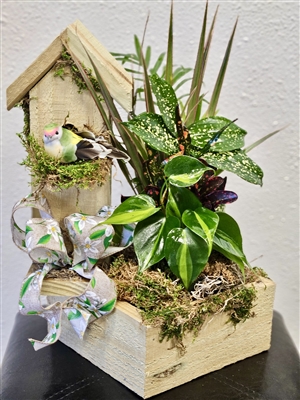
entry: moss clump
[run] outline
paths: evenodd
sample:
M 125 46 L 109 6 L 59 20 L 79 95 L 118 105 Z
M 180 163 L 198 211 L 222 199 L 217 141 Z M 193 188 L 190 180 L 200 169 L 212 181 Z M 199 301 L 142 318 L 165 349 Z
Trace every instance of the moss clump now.
M 60 190 L 75 186 L 79 188 L 88 188 L 95 184 L 102 185 L 105 181 L 105 177 L 109 174 L 111 163 L 111 161 L 106 159 L 100 159 L 88 161 L 77 161 L 76 163 L 64 164 L 49 156 L 39 144 L 33 135 L 21 133 L 18 135 L 28 154 L 26 158 L 20 163 L 29 169 L 32 179 L 32 184 L 37 187 L 42 187 L 46 185 Z
M 24 125 L 23 132 L 17 134 L 27 153 L 27 157 L 19 164 L 29 168 L 32 181 L 32 185 L 40 189 L 47 185 L 52 189 L 59 190 L 66 189 L 75 186 L 75 187 L 87 189 L 94 185 L 101 185 L 106 181 L 106 177 L 109 175 L 112 162 L 110 159 L 99 159 L 87 161 L 78 161 L 74 163 L 64 164 L 49 156 L 30 132 L 29 102 L 29 98 L 24 98 L 18 106 L 22 107 L 24 114 Z
M 160 340 L 173 338 L 182 348 L 182 339 L 187 332 L 193 332 L 196 336 L 206 318 L 224 311 L 229 315 L 228 321 L 235 325 L 255 315 L 252 311 L 253 303 L 256 298 L 256 290 L 251 285 L 246 286 L 237 278 L 235 285 L 228 289 L 221 290 L 200 300 L 195 300 L 190 292 L 185 289 L 172 275 L 171 271 L 153 270 L 147 270 L 142 274 L 138 274 L 138 267 L 136 262 L 125 258 L 123 254 L 114 260 L 106 269 L 107 275 L 115 281 L 118 293 L 118 300 L 125 300 L 136 306 L 140 311 L 144 323 L 161 328 Z M 258 274 L 249 269 L 249 274 L 246 270 L 246 283 L 257 280 Z M 227 269 L 235 268 L 231 262 L 227 260 Z M 212 272 L 211 264 L 207 264 L 208 272 Z M 221 268 L 218 261 L 217 269 Z
M 73 60 L 71 56 L 67 51 L 66 48 L 64 48 L 61 55 L 61 58 L 56 62 L 54 76 L 59 77 L 64 80 L 64 76 L 68 73 L 66 67 L 70 68 L 72 79 L 78 88 L 78 92 L 80 93 L 84 90 L 87 90 L 87 86 L 78 68 Z M 93 86 L 96 92 L 100 92 L 100 88 L 97 79 L 92 75 L 92 70 L 87 68 L 82 64 L 82 66 L 85 72 Z

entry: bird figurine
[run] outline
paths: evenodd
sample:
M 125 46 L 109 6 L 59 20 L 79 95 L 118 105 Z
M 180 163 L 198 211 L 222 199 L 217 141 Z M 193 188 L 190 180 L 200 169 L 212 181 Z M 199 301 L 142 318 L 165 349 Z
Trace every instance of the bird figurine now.
M 105 157 L 120 159 L 124 160 L 125 162 L 129 160 L 129 156 L 124 152 L 114 147 L 101 136 L 97 137 L 90 131 L 74 132 L 69 128 L 77 129 L 71 124 L 60 126 L 54 123 L 50 123 L 45 126 L 43 136 L 44 147 L 47 154 L 59 160 L 63 163 L 70 163 L 79 160 L 90 160 L 98 158 L 107 158 Z

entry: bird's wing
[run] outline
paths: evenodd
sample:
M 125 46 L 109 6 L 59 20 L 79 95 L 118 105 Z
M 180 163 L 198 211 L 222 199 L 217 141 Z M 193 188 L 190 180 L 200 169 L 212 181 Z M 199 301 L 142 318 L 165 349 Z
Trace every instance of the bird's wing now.
M 95 142 L 88 140 L 82 140 L 77 144 L 77 148 L 75 153 L 78 159 L 87 160 L 93 159 L 98 157 L 101 158 L 106 158 L 106 156 L 112 151 L 109 149 L 107 149 L 103 146 Z
M 111 151 L 108 156 L 110 158 L 122 159 L 123 160 L 126 162 L 130 160 L 130 157 L 123 151 L 116 148 L 110 143 L 107 141 L 101 136 L 97 137 L 96 138 L 96 142 L 111 150 Z

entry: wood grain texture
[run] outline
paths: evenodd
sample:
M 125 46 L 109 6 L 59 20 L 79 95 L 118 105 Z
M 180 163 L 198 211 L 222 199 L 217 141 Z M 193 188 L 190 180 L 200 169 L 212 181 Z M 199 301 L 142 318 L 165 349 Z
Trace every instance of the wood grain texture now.
M 100 73 L 112 97 L 128 112 L 132 110 L 132 101 L 133 81 L 132 77 L 110 53 L 88 30 L 78 19 L 64 31 L 61 36 L 64 44 L 79 60 L 83 61 L 84 65 L 92 70 L 93 70 L 92 64 L 87 54 L 87 52 L 92 59 Z
M 275 285 L 270 279 L 263 278 L 255 284 L 257 291 L 257 300 L 254 308 L 255 316 L 240 324 L 234 328 L 232 324 L 226 323 L 229 316 L 223 313 L 207 318 L 197 338 L 190 334 L 185 337 L 184 342 L 186 353 L 182 355 L 172 341 L 159 343 L 159 329 L 143 325 L 139 314 L 136 308 L 125 302 L 118 302 L 116 308 L 113 313 L 96 321 L 90 325 L 82 341 L 78 337 L 64 318 L 61 341 L 70 347 L 142 397 L 147 398 L 180 385 L 198 377 L 269 349 L 270 343 Z M 51 282 L 49 282 L 45 294 L 52 294 Z
M 131 76 L 122 66 L 87 29 L 80 21 L 76 21 L 67 27 L 40 55 L 7 89 L 7 109 L 9 110 L 29 92 L 44 75 L 46 75 L 60 57 L 63 49 L 63 43 L 68 46 L 78 59 L 87 67 L 93 69 L 88 56 L 82 45 L 83 44 L 88 51 L 100 72 L 113 98 L 127 111 L 131 111 L 132 107 L 132 99 L 133 81 Z
M 52 67 L 59 58 L 60 58 L 63 47 L 60 37 L 57 37 L 26 70 L 7 88 L 6 95 L 7 109 L 9 110 L 26 95 L 31 89 Z
M 86 90 L 78 94 L 78 87 L 72 79 L 71 73 L 66 69 L 64 79 L 54 76 L 54 69 L 52 69 L 29 91 L 30 105 L 30 131 L 36 138 L 41 145 L 43 145 L 42 136 L 45 124 L 52 122 L 62 125 L 68 114 L 69 116 L 67 121 L 72 123 L 80 130 L 86 125 L 94 132 L 98 134 L 102 133 L 105 128 L 103 120 L 89 92 Z M 95 215 L 102 206 L 111 204 L 111 191 L 110 168 L 105 172 L 106 176 L 106 180 L 105 184 L 101 186 L 93 185 L 88 189 L 78 189 L 74 187 L 65 190 L 57 191 L 50 188 L 46 188 L 42 191 L 46 198 L 52 211 L 52 215 L 60 224 L 63 229 L 63 218 L 75 212 L 82 212 L 91 215 Z

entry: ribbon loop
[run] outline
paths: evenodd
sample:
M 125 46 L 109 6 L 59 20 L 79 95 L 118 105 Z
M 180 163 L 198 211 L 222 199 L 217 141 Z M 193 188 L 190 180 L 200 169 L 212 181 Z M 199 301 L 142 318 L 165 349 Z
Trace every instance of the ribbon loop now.
M 67 316 L 69 321 L 80 338 L 82 339 L 88 323 L 111 312 L 114 308 L 116 301 L 116 291 L 114 282 L 100 269 L 96 265 L 99 259 L 118 252 L 131 244 L 132 240 L 134 227 L 130 226 L 124 227 L 120 243 L 121 247 L 110 246 L 114 233 L 113 227 L 104 223 L 114 208 L 107 206 L 103 207 L 96 216 L 90 216 L 85 214 L 75 213 L 65 217 L 64 223 L 73 246 L 73 253 L 72 257 L 68 254 L 62 232 L 58 223 L 52 218 L 50 208 L 44 196 L 35 194 L 30 194 L 12 207 L 11 226 L 13 240 L 19 249 L 28 253 L 30 257 L 34 262 L 32 266 L 33 270 L 24 280 L 21 288 L 19 306 L 21 313 L 25 315 L 38 315 L 46 319 L 48 324 L 48 332 L 45 338 L 41 341 L 29 339 L 33 345 L 34 349 L 37 350 L 56 342 L 59 338 L 61 330 L 61 322 L 62 310 Z M 62 303 L 58 301 L 51 304 L 42 304 L 41 297 L 41 290 L 44 277 L 54 268 L 61 268 L 66 266 L 83 276 L 91 280 L 83 294 L 69 298 Z M 14 215 L 17 210 L 26 207 L 35 208 L 39 210 L 42 218 L 32 218 L 27 221 L 25 231 L 20 228 L 15 221 Z

